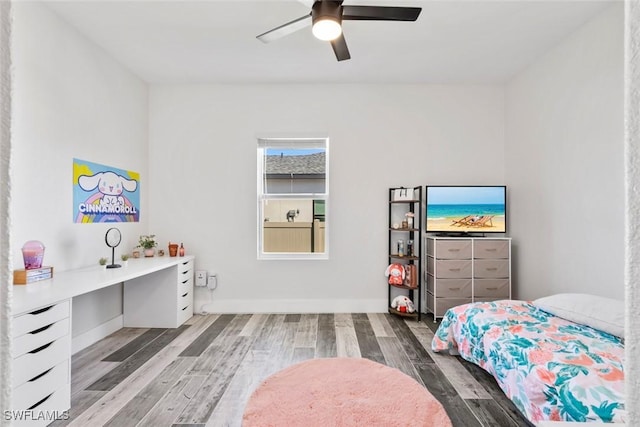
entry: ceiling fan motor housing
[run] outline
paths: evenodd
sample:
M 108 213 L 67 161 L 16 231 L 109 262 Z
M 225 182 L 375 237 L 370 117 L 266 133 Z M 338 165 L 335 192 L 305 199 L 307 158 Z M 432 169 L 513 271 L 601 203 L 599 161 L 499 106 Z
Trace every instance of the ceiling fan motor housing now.
M 342 10 L 341 1 L 316 1 L 312 7 L 312 24 L 316 24 L 319 20 L 329 19 L 334 21 L 341 25 L 342 21 Z

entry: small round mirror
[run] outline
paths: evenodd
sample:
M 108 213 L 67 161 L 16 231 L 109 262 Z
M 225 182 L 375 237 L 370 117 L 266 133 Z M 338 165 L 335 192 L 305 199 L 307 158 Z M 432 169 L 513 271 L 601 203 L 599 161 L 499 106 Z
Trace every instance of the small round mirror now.
M 122 266 L 115 263 L 115 249 L 121 242 L 121 234 L 118 228 L 111 228 L 106 231 L 105 240 L 106 244 L 112 249 L 112 264 L 105 266 L 108 268 L 118 268 Z

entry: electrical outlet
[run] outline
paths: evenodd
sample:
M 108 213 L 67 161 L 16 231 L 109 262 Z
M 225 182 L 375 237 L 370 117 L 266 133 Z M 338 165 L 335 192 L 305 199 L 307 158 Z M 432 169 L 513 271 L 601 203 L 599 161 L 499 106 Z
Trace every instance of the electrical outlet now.
M 195 272 L 196 279 L 195 280 L 195 286 L 202 287 L 208 286 L 207 285 L 207 271 L 201 270 Z

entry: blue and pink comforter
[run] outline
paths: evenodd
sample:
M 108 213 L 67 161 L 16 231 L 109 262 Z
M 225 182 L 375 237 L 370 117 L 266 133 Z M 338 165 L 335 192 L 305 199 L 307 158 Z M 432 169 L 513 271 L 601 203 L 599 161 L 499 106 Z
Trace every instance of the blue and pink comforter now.
M 503 300 L 492 302 L 473 303 L 455 307 L 446 312 L 432 342 L 434 351 L 457 350 L 461 357 L 480 366 L 494 376 L 504 392 L 531 422 L 546 420 L 620 422 L 626 419 L 624 403 L 624 347 L 620 338 L 552 315 L 527 302 L 512 300 Z

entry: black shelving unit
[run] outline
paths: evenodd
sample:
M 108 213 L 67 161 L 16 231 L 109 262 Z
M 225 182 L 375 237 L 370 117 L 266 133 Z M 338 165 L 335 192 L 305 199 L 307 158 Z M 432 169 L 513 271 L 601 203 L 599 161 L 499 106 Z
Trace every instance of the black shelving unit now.
M 401 187 L 389 188 L 388 229 L 388 258 L 389 264 L 396 263 L 404 265 L 414 265 L 416 272 L 416 287 L 410 287 L 405 284 L 397 285 L 387 283 L 388 289 L 388 312 L 402 317 L 413 318 L 419 321 L 421 317 L 421 294 L 422 274 L 421 270 L 422 238 L 421 231 L 422 219 L 422 186 L 417 187 Z M 401 312 L 391 307 L 392 300 L 399 295 L 406 295 L 413 301 L 416 311 L 412 313 Z M 413 213 L 413 224 L 404 224 L 402 219 L 406 218 L 406 213 Z M 403 240 L 404 250 L 402 254 L 398 253 L 398 240 Z M 408 253 L 408 240 L 413 242 L 413 253 Z M 404 190 L 399 198 L 397 190 Z

